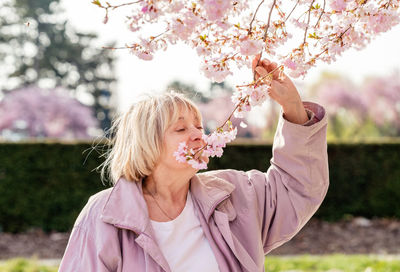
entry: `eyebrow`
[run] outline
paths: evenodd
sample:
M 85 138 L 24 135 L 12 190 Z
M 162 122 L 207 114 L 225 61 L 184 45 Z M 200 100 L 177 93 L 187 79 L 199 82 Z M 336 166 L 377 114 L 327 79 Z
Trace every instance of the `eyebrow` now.
M 178 118 L 178 120 L 182 120 L 186 119 L 182 116 Z M 196 120 L 194 121 L 199 121 L 199 118 L 197 117 L 193 118 Z

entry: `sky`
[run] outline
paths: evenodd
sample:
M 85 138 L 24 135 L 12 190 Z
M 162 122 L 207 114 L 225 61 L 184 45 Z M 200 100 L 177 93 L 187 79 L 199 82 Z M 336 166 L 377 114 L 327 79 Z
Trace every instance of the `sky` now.
M 131 103 L 135 101 L 140 93 L 155 92 L 162 92 L 170 81 L 177 80 L 194 85 L 200 90 L 206 90 L 211 82 L 199 72 L 200 59 L 192 48 L 182 44 L 170 47 L 167 51 L 156 52 L 153 61 L 142 61 L 124 49 L 114 51 L 117 58 L 116 70 L 117 84 L 117 107 L 119 111 L 126 110 Z M 351 49 L 342 54 L 333 64 L 322 64 L 310 70 L 304 79 L 295 80 L 299 86 L 308 86 L 317 81 L 323 71 L 327 71 L 343 75 L 352 78 L 355 83 L 359 83 L 369 76 L 383 76 L 400 70 L 400 24 L 386 33 L 379 34 L 364 50 L 358 51 Z M 115 41 L 117 46 L 123 46 L 132 40 L 132 35 L 124 22 L 125 15 L 129 13 L 129 7 L 117 9 L 109 12 L 109 20 L 107 24 L 103 24 L 104 10 L 92 4 L 90 0 L 63 0 L 62 4 L 66 10 L 66 16 L 73 27 L 79 31 L 98 33 L 99 38 L 96 45 L 100 47 L 106 45 L 111 41 Z M 227 78 L 227 83 L 233 85 L 239 82 L 248 82 L 252 79 L 251 71 L 246 68 L 239 71 L 234 69 L 234 75 Z M 299 89 L 300 95 L 304 91 Z M 119 1 L 114 3 L 124 3 Z

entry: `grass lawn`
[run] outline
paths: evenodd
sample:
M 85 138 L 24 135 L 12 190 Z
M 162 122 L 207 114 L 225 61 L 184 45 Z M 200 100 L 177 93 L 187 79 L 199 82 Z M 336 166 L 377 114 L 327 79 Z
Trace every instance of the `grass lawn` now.
M 343 255 L 305 256 L 293 256 L 288 257 L 284 256 L 280 257 L 276 256 L 267 256 L 265 264 L 267 272 L 276 272 L 280 271 L 295 272 L 364 272 L 400 272 L 400 257 L 395 258 L 390 256 L 349 255 Z M 38 260 L 31 259 L 26 259 L 18 258 L 0 262 L 0 272 L 56 272 L 58 267 L 42 264 Z
M 400 272 L 400 257 L 369 255 L 341 255 L 325 255 L 323 256 L 307 255 L 292 257 L 267 256 L 265 264 L 266 270 L 268 272 L 286 271 L 297 272 L 355 272 Z

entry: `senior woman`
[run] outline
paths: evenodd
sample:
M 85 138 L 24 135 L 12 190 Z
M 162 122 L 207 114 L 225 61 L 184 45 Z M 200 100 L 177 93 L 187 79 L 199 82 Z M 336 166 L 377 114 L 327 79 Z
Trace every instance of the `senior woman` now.
M 291 239 L 306 223 L 319 207 L 328 190 L 328 169 L 326 135 L 327 120 L 323 107 L 309 102 L 302 102 L 295 86 L 286 75 L 282 81 L 275 73 L 269 96 L 283 106 L 273 145 L 273 156 L 270 167 L 266 173 L 256 170 L 246 171 L 228 170 L 210 171 L 199 174 L 187 163 L 178 162 L 173 155 L 181 142 L 186 142 L 189 148 L 198 149 L 204 144 L 202 137 L 203 132 L 201 114 L 191 101 L 176 93 L 151 96 L 135 104 L 114 123 L 113 146 L 103 166 L 108 169 L 114 186 L 91 196 L 75 222 L 59 271 L 208 271 L 264 271 L 264 255 Z M 263 60 L 258 67 L 253 61 L 257 78 L 276 68 L 278 64 Z M 207 157 L 200 158 L 208 162 Z

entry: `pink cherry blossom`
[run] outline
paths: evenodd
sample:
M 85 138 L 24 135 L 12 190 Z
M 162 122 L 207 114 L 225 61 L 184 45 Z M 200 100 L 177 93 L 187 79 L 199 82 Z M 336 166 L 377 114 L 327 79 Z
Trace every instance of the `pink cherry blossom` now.
M 260 85 L 253 89 L 252 93 L 251 93 L 249 102 L 250 102 L 251 107 L 262 105 L 266 100 L 268 97 L 268 91 L 270 88 L 270 86 L 265 84 L 261 85 Z
M 135 52 L 135 55 L 139 57 L 140 59 L 144 60 L 149 61 L 153 59 L 153 55 L 149 54 L 151 53 L 145 52 Z
M 138 2 L 133 2 L 129 6 L 133 8 L 128 17 L 127 23 L 132 31 L 143 35 L 151 42 L 147 45 L 142 42 L 135 42 L 128 46 L 139 58 L 151 60 L 155 52 L 159 50 L 165 50 L 170 45 L 182 41 L 196 50 L 206 64 L 200 68 L 204 75 L 213 81 L 222 82 L 234 67 L 240 68 L 244 66 L 251 67 L 251 56 L 264 51 L 268 57 L 286 61 L 285 66 L 291 70 L 289 74 L 293 77 L 304 76 L 308 70 L 322 62 L 330 63 L 345 51 L 351 48 L 361 49 L 376 36 L 376 34 L 387 31 L 400 22 L 399 9 L 399 0 L 389 1 L 329 0 L 326 6 L 322 7 L 318 1 L 306 0 L 300 0 L 296 2 L 296 8 L 291 12 L 291 7 L 284 7 L 281 1 L 266 1 L 260 10 L 255 14 L 255 6 L 248 3 L 251 1 L 205 0 L 192 2 L 180 0 L 172 1 L 155 1 L 145 0 Z M 141 26 L 156 26 L 161 30 L 160 26 L 165 27 L 164 32 L 150 33 L 148 29 Z M 301 28 L 299 35 L 292 35 L 287 30 L 293 26 Z M 104 6 L 100 4 L 101 8 L 110 9 L 120 6 Z M 285 46 L 289 41 L 292 46 Z M 291 62 L 286 58 L 290 55 Z M 252 24 L 249 30 L 251 20 Z
M 387 31 L 400 22 L 399 0 L 384 1 L 330 0 L 322 8 L 320 1 L 308 0 L 298 0 L 294 9 L 282 6 L 282 1 L 267 0 L 258 11 L 247 1 L 213 0 L 187 1 L 180 0 L 172 1 L 158 1 L 145 0 L 129 4 L 133 9 L 127 17 L 130 30 L 140 34 L 138 40 L 127 46 L 135 56 L 145 60 L 152 60 L 156 51 L 167 49 L 169 45 L 182 41 L 192 47 L 202 59 L 200 70 L 206 77 L 215 82 L 223 82 L 234 68 L 251 67 L 252 56 L 265 52 L 268 58 L 283 64 L 287 69 L 286 73 L 293 78 L 304 76 L 308 71 L 322 62 L 331 63 L 344 52 L 351 48 L 360 49 L 364 47 L 379 33 Z M 269 83 L 256 82 L 250 77 L 249 83 L 238 87 L 231 98 L 235 108 L 233 116 L 241 118 L 255 106 L 261 105 L 267 98 Z M 205 138 L 207 145 L 203 151 L 211 156 L 222 156 L 222 149 L 231 138 L 236 129 L 231 127 L 227 130 L 223 130 L 212 133 Z M 175 155 L 179 161 L 195 161 L 190 150 L 179 149 Z M 145 26 L 157 26 L 157 29 L 163 28 L 162 32 L 152 33 Z M 300 35 L 292 35 L 288 29 L 296 27 Z M 189 163 L 196 167 L 204 167 L 203 163 L 198 161 Z M 118 7 L 110 5 L 104 6 L 96 4 L 107 10 Z
M 232 1 L 228 0 L 204 0 L 204 4 L 207 16 L 207 18 L 211 21 L 221 20 L 222 18 L 226 13 L 226 12 L 233 3 Z
M 207 169 L 207 164 L 206 162 L 194 159 L 190 160 L 189 159 L 188 164 L 190 164 L 193 168 L 198 169 Z
M 286 67 L 292 70 L 295 70 L 297 67 L 296 63 L 289 58 L 287 58 L 283 63 Z
M 240 44 L 240 53 L 243 55 L 248 56 L 252 56 L 257 54 L 260 53 L 263 48 L 263 44 L 262 40 L 254 40 L 246 38 Z
M 229 71 L 228 67 L 216 64 L 211 64 L 208 62 L 202 64 L 200 69 L 205 75 L 207 77 L 213 80 L 214 81 L 219 83 L 225 80 L 226 77 L 232 73 L 233 72 Z
M 339 11 L 344 11 L 346 8 L 346 0 L 330 0 L 329 3 L 330 7 L 334 10 L 337 11 L 341 12 Z

